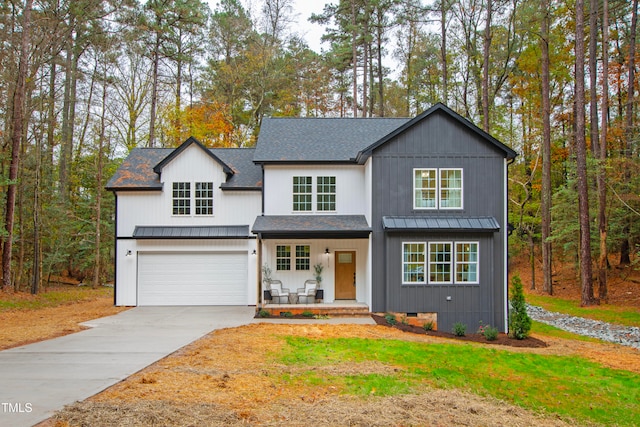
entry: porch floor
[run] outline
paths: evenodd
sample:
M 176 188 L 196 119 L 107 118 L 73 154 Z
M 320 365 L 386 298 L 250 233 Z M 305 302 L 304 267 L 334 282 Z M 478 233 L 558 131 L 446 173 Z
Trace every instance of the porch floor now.
M 271 316 L 276 317 L 283 316 L 287 312 L 296 315 L 309 312 L 315 315 L 342 316 L 370 316 L 370 311 L 368 305 L 364 303 L 353 300 L 339 300 L 331 303 L 317 303 L 277 304 L 273 304 L 269 303 L 262 306 L 262 310 L 267 311 Z

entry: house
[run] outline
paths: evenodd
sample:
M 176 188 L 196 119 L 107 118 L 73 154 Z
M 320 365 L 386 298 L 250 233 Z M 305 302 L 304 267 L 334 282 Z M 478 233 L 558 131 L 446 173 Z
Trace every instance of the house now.
M 365 303 L 372 312 L 393 312 L 402 315 L 434 320 L 440 329 L 449 330 L 456 321 L 473 327 L 481 321 L 507 329 L 507 200 L 507 166 L 517 153 L 440 103 L 412 119 L 384 118 L 341 119 L 337 118 L 268 118 L 263 121 L 256 149 L 207 149 L 191 138 L 177 149 L 134 149 L 108 184 L 117 199 L 116 240 L 116 305 L 209 304 L 262 305 L 261 267 L 267 265 L 284 286 L 294 290 L 314 276 L 314 266 L 322 266 L 323 304 L 344 300 Z

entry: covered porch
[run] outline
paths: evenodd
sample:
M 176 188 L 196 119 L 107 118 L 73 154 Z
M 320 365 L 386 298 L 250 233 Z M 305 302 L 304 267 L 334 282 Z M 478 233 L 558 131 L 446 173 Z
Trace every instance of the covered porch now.
M 364 310 L 368 313 L 370 296 L 370 228 L 364 216 L 317 215 L 263 216 L 257 218 L 252 230 L 258 237 L 258 262 L 261 267 L 258 285 L 260 307 L 277 315 L 281 312 L 287 312 L 323 314 L 343 312 L 352 314 Z M 306 285 L 315 284 L 316 290 L 313 296 L 301 294 Z M 276 290 L 271 292 L 272 285 Z
M 311 317 L 316 316 L 340 317 L 347 316 L 351 317 L 356 316 L 366 316 L 370 315 L 370 308 L 366 303 L 353 300 L 340 300 L 330 303 L 313 303 L 291 304 L 267 303 L 262 306 L 261 310 L 266 311 L 270 317 L 285 317 L 289 315 L 307 315 Z

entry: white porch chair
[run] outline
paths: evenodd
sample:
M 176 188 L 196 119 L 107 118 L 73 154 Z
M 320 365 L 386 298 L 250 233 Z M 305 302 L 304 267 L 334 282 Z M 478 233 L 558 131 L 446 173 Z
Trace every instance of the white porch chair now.
M 274 303 L 288 303 L 288 299 L 290 292 L 288 288 L 283 288 L 281 280 L 271 280 L 269 284 L 269 290 L 271 291 L 272 301 Z
M 313 304 L 315 302 L 315 298 L 317 287 L 317 280 L 306 280 L 303 288 L 298 288 L 297 291 L 298 298 L 298 302 L 301 302 L 301 298 L 305 298 L 307 303 L 309 303 L 309 299 Z

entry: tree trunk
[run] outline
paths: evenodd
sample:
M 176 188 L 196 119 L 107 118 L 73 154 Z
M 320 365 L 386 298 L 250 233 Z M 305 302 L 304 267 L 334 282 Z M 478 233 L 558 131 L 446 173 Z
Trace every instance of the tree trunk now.
M 626 107 L 626 113 L 625 136 L 626 141 L 625 154 L 627 166 L 625 168 L 625 182 L 629 182 L 631 176 L 630 165 L 632 161 L 633 135 L 633 106 L 635 95 L 635 48 L 636 40 L 637 18 L 638 0 L 633 0 L 632 6 L 631 29 L 631 33 L 629 45 L 628 88 Z M 623 241 L 621 246 L 620 265 L 628 265 L 631 263 L 630 256 L 630 219 L 626 217 L 623 232 Z
M 589 62 L 590 88 L 590 137 L 592 154 L 594 158 L 598 158 L 599 154 L 598 106 L 597 97 L 597 52 L 598 30 L 598 0 L 590 0 L 590 7 L 589 24 L 590 28 L 589 45 Z
M 492 34 L 491 30 L 492 16 L 492 0 L 487 0 L 486 22 L 485 26 L 483 48 L 483 65 L 482 88 L 482 101 L 483 129 L 485 132 L 489 132 L 489 122 L 490 124 L 489 115 L 489 57 Z
M 587 153 L 586 146 L 585 110 L 584 112 L 585 98 L 584 75 L 584 0 L 577 0 L 576 7 L 575 70 L 575 119 L 576 133 L 575 138 L 576 150 L 576 163 L 580 233 L 580 249 L 579 253 L 581 284 L 581 306 L 587 306 L 596 303 L 593 292 L 590 235 L 590 227 L 586 157 Z
M 13 99 L 13 107 L 12 118 L 13 124 L 11 138 L 11 157 L 9 173 L 9 182 L 7 186 L 5 217 L 5 229 L 6 235 L 3 250 L 2 258 L 3 280 L 2 288 L 6 292 L 11 292 L 11 267 L 13 232 L 15 206 L 17 187 L 18 169 L 24 122 L 24 101 L 26 90 L 26 80 L 28 69 L 30 34 L 30 19 L 33 0 L 26 0 L 24 10 L 20 51 L 18 71 Z
M 551 211 L 552 199 L 551 176 L 551 135 L 550 112 L 550 78 L 549 43 L 550 9 L 549 0 L 545 0 L 542 4 L 542 15 L 541 36 L 540 43 L 541 47 L 542 75 L 542 110 L 543 132 L 542 157 L 541 221 L 542 237 L 543 285 L 543 291 L 551 295 L 553 294 L 552 273 L 552 245 L 550 241 L 551 233 Z
M 156 33 L 155 45 L 152 54 L 153 67 L 152 84 L 151 103 L 150 110 L 149 133 L 148 147 L 153 148 L 155 145 L 155 130 L 156 116 L 158 92 L 158 86 L 159 60 L 160 38 L 159 34 Z
M 101 267 L 101 215 L 102 189 L 103 185 L 102 181 L 103 177 L 103 150 L 106 126 L 107 79 L 106 64 L 103 77 L 102 110 L 100 121 L 100 130 L 98 140 L 98 146 L 96 174 L 96 187 L 95 226 L 94 273 L 93 277 L 92 288 L 96 289 L 100 285 Z
M 441 8 L 441 51 L 442 73 L 442 99 L 444 104 L 447 105 L 448 101 L 448 70 L 446 42 L 446 0 L 441 0 L 440 4 Z
M 602 61 L 602 72 L 601 127 L 599 150 L 599 164 L 597 180 L 598 200 L 599 209 L 598 214 L 598 222 L 600 242 L 600 253 L 598 265 L 598 278 L 599 290 L 598 295 L 599 299 L 606 302 L 608 298 L 607 269 L 608 269 L 608 254 L 607 241 L 608 227 L 606 211 L 607 198 L 606 175 L 607 147 L 607 137 L 608 123 L 607 121 L 609 88 L 608 81 L 608 55 L 609 31 L 608 0 L 603 0 L 602 41 L 602 48 L 603 52 Z
M 357 22 L 356 15 L 355 0 L 351 0 L 351 14 L 352 36 L 352 46 L 353 76 L 353 115 L 356 119 L 358 115 L 357 76 Z

